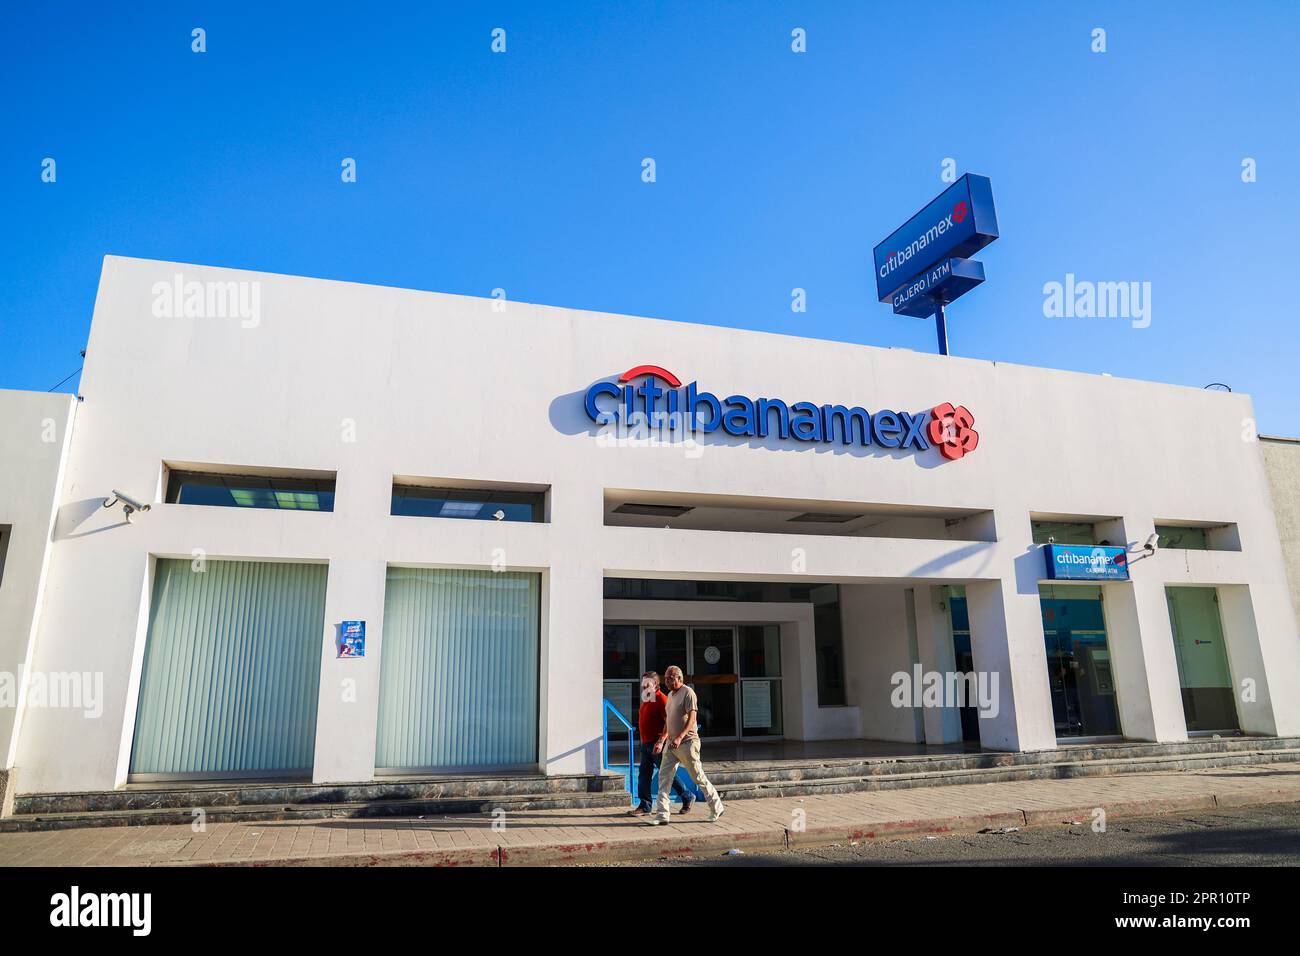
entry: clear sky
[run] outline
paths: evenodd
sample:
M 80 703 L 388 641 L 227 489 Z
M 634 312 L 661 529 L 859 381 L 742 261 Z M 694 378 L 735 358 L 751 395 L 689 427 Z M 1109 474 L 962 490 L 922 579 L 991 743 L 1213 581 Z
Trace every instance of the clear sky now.
M 79 365 L 104 254 L 146 257 L 484 296 L 499 287 L 516 300 L 933 351 L 933 323 L 895 316 L 874 297 L 871 248 L 943 188 L 942 161 L 991 177 L 1003 236 L 981 253 L 989 281 L 949 308 L 953 354 L 1202 386 L 1215 381 L 1254 395 L 1262 433 L 1300 434 L 1295 339 L 1296 176 L 1300 155 L 1300 5 L 1292 1 L 1110 3 L 385 3 L 50 3 L 8 5 L 0 22 L 0 210 L 0 386 L 45 391 Z M 1079 280 L 1151 283 L 1150 320 L 1044 317 L 1044 285 L 1070 273 Z M 207 53 L 191 52 L 192 28 L 206 29 Z M 341 182 L 342 158 L 356 159 L 357 182 Z M 791 311 L 791 289 L 806 289 L 807 312 Z M 806 29 L 807 53 L 791 51 L 793 29 Z M 493 28 L 506 30 L 506 53 L 491 52 Z M 1255 159 L 1257 182 L 1242 182 L 1243 159 Z M 41 182 L 44 158 L 55 159 L 56 182 Z M 645 157 L 656 160 L 656 182 L 641 181 Z M 1094 28 L 1105 29 L 1106 52 L 1092 52 Z

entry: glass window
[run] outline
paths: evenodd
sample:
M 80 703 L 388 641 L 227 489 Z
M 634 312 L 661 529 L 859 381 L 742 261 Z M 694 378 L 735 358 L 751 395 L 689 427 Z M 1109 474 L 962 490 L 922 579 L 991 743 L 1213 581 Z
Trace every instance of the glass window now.
M 675 627 L 647 627 L 645 631 L 645 670 L 655 670 L 662 677 L 669 666 L 677 665 L 686 674 L 690 673 L 687 658 L 687 632 L 685 628 Z
M 606 624 L 604 628 L 603 644 L 604 666 L 604 680 L 624 679 L 639 680 L 642 671 L 640 666 L 639 629 L 637 625 L 614 625 Z
M 393 485 L 391 514 L 402 516 L 455 518 L 533 522 L 542 522 L 544 514 L 544 492 L 523 492 Z
M 741 736 L 778 736 L 783 733 L 780 646 L 780 625 L 743 625 L 738 628 L 740 655 Z
M 776 625 L 741 625 L 739 629 L 740 653 L 740 677 L 779 677 L 781 673 L 780 662 L 780 627 Z
M 957 585 L 945 587 L 945 600 L 948 607 L 954 652 L 954 669 L 957 673 L 968 674 L 975 672 L 969 624 L 969 612 L 965 587 Z M 976 743 L 980 741 L 977 708 L 966 698 L 959 709 L 963 740 Z
M 388 771 L 445 771 L 467 768 L 533 766 L 537 762 L 540 577 L 539 573 L 389 567 L 386 583 L 375 766 Z
M 306 479 L 172 471 L 169 476 L 166 502 L 175 504 L 304 511 L 329 512 L 334 511 L 335 479 Z
M 1206 528 L 1166 526 L 1156 525 L 1155 530 L 1159 537 L 1158 544 L 1160 549 L 1209 550 Z
M 1032 541 L 1037 544 L 1047 544 L 1050 537 L 1057 544 L 1075 544 L 1090 545 L 1095 544 L 1094 525 L 1090 523 L 1032 521 L 1031 525 Z
M 816 673 L 819 706 L 841 706 L 846 703 L 840 606 L 837 602 L 830 605 L 822 605 L 814 607 L 814 639 L 816 654 Z
M 157 559 L 131 760 L 132 775 L 185 776 L 309 776 L 313 764 L 328 567 L 322 564 L 209 560 L 202 572 L 195 571 L 189 559 Z

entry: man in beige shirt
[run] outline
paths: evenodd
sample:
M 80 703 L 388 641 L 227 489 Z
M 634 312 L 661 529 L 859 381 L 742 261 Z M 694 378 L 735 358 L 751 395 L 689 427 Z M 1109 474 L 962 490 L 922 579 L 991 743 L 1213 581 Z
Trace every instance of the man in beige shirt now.
M 697 696 L 691 688 L 685 685 L 681 668 L 671 665 L 664 674 L 664 685 L 669 692 L 664 737 L 656 745 L 656 750 L 661 745 L 663 754 L 659 771 L 659 784 L 654 814 L 645 821 L 647 825 L 660 825 L 670 823 L 669 795 L 678 765 L 683 765 L 696 784 L 704 793 L 711 811 L 710 822 L 716 822 L 724 812 L 724 805 L 717 791 L 705 775 L 700 758 L 700 741 L 697 729 Z

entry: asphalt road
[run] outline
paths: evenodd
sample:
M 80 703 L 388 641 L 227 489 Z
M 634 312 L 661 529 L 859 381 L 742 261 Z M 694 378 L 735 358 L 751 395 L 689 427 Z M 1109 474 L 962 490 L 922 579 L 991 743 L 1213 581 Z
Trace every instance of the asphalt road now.
M 1111 822 L 1104 833 L 1094 833 L 1090 825 L 1043 827 L 998 834 L 957 835 L 869 842 L 860 844 L 710 857 L 603 864 L 609 866 L 669 867 L 876 866 L 1066 865 L 1071 866 L 1300 866 L 1300 804 L 1276 804 L 1238 809 L 1130 818 Z

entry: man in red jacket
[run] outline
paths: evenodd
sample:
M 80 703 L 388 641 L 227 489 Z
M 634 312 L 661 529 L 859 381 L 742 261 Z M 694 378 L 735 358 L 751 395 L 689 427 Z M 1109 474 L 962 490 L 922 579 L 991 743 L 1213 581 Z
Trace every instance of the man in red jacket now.
M 659 765 L 667 736 L 666 725 L 667 721 L 666 708 L 669 699 L 660 688 L 660 680 L 657 672 L 649 671 L 642 675 L 641 686 L 641 703 L 638 716 L 638 732 L 640 740 L 640 760 L 638 780 L 638 805 L 628 813 L 635 816 L 648 814 L 652 809 L 651 779 L 655 768 Z M 682 801 L 681 813 L 687 813 L 691 809 L 692 797 L 674 774 L 671 791 Z

